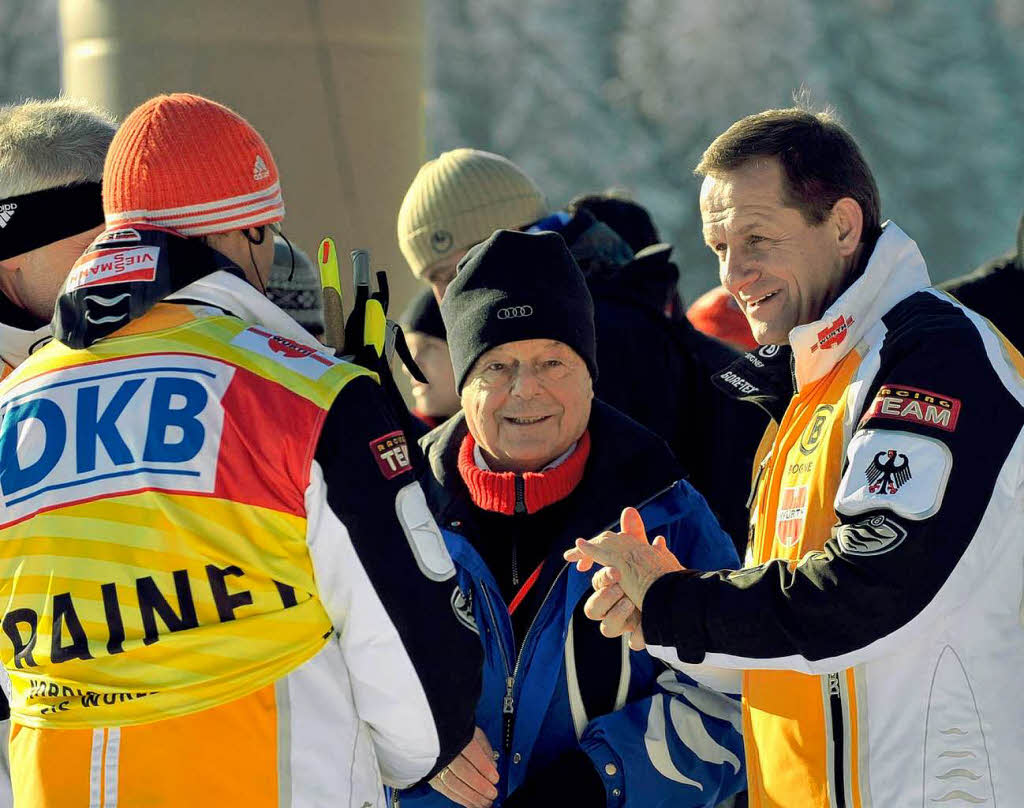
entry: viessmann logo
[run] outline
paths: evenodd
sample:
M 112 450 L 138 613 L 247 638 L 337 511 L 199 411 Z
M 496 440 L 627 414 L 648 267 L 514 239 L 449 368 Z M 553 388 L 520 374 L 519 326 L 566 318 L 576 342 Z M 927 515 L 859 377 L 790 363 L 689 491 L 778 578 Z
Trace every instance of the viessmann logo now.
M 531 305 L 523 305 L 521 306 L 516 306 L 500 309 L 497 313 L 498 320 L 504 320 L 516 318 L 528 317 L 535 313 Z

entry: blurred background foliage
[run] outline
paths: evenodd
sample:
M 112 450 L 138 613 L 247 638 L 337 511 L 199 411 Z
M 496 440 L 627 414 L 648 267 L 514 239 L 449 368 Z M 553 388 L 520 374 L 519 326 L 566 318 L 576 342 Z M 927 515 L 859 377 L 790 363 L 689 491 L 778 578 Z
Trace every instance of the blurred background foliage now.
M 706 143 L 738 117 L 768 107 L 790 105 L 794 90 L 805 87 L 816 107 L 833 106 L 861 144 L 882 188 L 883 211 L 919 242 L 936 281 L 960 274 L 1011 247 L 1024 192 L 1024 0 L 671 0 L 517 0 L 424 0 L 426 32 L 426 158 L 459 145 L 488 149 L 513 158 L 540 183 L 555 207 L 579 193 L 619 186 L 651 210 L 665 240 L 675 243 L 683 293 L 689 300 L 716 282 L 714 262 L 701 243 L 694 167 Z M 1 0 L 0 5 L 0 102 L 56 94 L 61 87 L 57 0 Z

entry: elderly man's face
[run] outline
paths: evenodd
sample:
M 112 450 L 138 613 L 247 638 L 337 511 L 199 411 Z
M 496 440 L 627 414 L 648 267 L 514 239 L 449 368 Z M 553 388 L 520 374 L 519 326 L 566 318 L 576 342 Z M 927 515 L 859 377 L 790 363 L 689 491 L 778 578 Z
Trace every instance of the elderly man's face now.
M 566 344 L 554 340 L 531 339 L 506 343 L 490 350 L 478 359 L 466 380 L 461 397 L 469 429 L 493 471 L 535 472 L 566 451 L 584 432 L 589 421 L 593 392 L 591 376 L 585 362 Z
M 850 244 L 849 224 L 835 213 L 819 225 L 809 224 L 798 209 L 787 204 L 784 198 L 783 169 L 776 158 L 751 161 L 733 170 L 705 177 L 699 197 L 705 243 L 717 256 L 721 282 L 735 298 L 747 318 L 758 344 L 787 344 L 790 329 L 817 320 L 838 295 L 860 233 L 858 220 L 854 241 Z M 853 200 L 844 200 L 841 213 L 846 213 Z

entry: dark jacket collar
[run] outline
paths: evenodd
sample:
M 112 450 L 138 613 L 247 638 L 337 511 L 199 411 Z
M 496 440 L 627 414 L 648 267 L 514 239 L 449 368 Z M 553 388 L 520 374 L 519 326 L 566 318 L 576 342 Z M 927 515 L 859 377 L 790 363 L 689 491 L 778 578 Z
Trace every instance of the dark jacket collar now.
M 793 356 L 790 346 L 766 345 L 745 353 L 712 377 L 713 384 L 730 397 L 754 403 L 763 409 L 777 422 L 781 422 L 782 417 L 795 391 Z
M 573 507 L 567 523 L 576 537 L 593 535 L 617 520 L 623 507 L 630 505 L 638 506 L 683 477 L 681 466 L 661 438 L 613 408 L 595 398 L 588 427 L 591 438 L 591 452 L 582 481 L 571 496 Z M 457 470 L 458 451 L 463 438 L 469 431 L 461 411 L 420 440 L 427 462 L 427 470 L 422 481 L 430 509 L 443 528 L 455 527 L 459 533 L 471 534 L 477 511 Z

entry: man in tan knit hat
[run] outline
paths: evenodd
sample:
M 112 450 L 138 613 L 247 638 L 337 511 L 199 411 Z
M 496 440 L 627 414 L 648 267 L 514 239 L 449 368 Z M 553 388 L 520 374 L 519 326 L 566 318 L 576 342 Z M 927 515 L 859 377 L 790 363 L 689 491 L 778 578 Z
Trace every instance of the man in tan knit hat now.
M 548 213 L 545 197 L 536 184 L 517 166 L 505 157 L 477 149 L 459 148 L 442 154 L 421 167 L 403 200 L 398 219 L 398 237 L 401 250 L 414 275 L 430 285 L 439 301 L 456 272 L 456 267 L 469 248 L 489 238 L 495 230 L 522 227 L 533 223 Z

